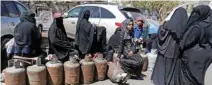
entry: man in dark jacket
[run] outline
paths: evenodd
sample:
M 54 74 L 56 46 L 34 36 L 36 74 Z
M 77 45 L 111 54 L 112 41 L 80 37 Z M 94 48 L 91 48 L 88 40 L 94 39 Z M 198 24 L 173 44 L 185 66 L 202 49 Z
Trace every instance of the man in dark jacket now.
M 40 33 L 38 28 L 36 26 L 35 14 L 30 11 L 26 12 L 25 12 L 21 15 L 20 20 L 21 22 L 15 27 L 14 32 L 15 46 L 14 44 L 15 48 L 15 53 L 16 55 L 25 56 L 33 56 L 37 54 L 40 54 L 41 50 L 41 33 Z

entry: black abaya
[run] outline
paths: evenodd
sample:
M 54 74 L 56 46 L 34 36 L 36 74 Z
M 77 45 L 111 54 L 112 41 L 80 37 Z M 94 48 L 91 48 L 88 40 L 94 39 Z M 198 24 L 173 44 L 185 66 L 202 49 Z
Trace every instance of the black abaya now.
M 177 80 L 179 81 L 174 85 L 204 85 L 204 79 L 205 73 L 207 69 L 212 62 L 212 45 L 210 39 L 212 38 L 210 35 L 212 34 L 211 30 L 212 26 L 212 16 L 211 12 L 210 7 L 203 5 L 201 5 L 194 8 L 191 15 L 192 15 L 189 20 L 192 20 L 196 19 L 196 21 L 188 21 L 191 22 L 195 22 L 190 25 L 185 33 L 181 43 L 180 47 L 182 51 L 180 64 L 179 68 L 180 67 L 181 68 L 178 74 L 180 76 Z
M 121 39 L 120 33 L 122 29 L 120 28 L 116 28 L 116 29 L 115 33 L 111 36 L 108 42 L 107 50 L 106 59 L 109 61 L 113 61 L 113 54 L 116 53 L 117 53 L 119 45 L 120 45 L 120 37 Z
M 88 20 L 90 15 L 90 11 L 88 10 L 84 10 L 80 12 L 80 14 L 77 24 L 76 29 L 76 33 L 75 42 L 81 54 L 83 55 L 87 54 L 91 52 L 91 49 L 93 42 L 95 27 L 93 26 L 92 25 Z
M 73 49 L 73 45 L 72 44 L 68 39 L 67 35 L 66 34 L 65 28 L 64 28 L 62 19 L 64 18 L 60 17 L 59 18 L 55 18 L 54 21 L 51 26 L 48 32 L 48 37 L 50 48 L 49 47 L 50 52 L 48 53 L 55 54 L 56 54 L 56 55 L 59 59 L 63 61 L 68 60 L 69 55 L 72 55 L 77 54 L 78 56 L 78 52 L 77 51 Z
M 174 81 L 174 71 L 179 68 L 176 68 L 177 60 L 179 53 L 179 42 L 184 30 L 185 30 L 187 19 L 188 18 L 187 15 L 186 10 L 183 8 L 180 8 L 176 9 L 170 20 L 166 22 L 161 26 L 160 27 L 158 31 L 158 38 L 156 42 L 157 42 L 158 56 L 156 60 L 156 63 L 153 71 L 152 78 L 151 78 L 156 85 L 173 85 Z

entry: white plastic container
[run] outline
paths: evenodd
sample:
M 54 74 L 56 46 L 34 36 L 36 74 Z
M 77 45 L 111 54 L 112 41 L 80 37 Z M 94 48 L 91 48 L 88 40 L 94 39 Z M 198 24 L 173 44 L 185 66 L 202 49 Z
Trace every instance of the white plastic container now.
M 157 49 L 151 49 L 151 51 L 152 52 L 148 53 L 147 54 L 149 61 L 148 67 L 148 71 L 153 71 L 153 70 L 157 56 Z

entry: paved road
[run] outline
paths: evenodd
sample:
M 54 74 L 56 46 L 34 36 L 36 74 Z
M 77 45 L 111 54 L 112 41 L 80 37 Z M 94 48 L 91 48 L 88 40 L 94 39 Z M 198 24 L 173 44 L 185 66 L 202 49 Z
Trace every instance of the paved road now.
M 120 84 L 123 85 L 155 85 L 151 82 L 150 78 L 151 74 L 151 72 L 147 72 L 145 73 L 147 76 L 147 78 L 143 80 L 134 80 L 132 79 L 128 80 L 126 84 Z M 98 82 L 91 84 L 89 85 L 102 85 L 100 84 L 107 85 L 119 85 L 114 83 L 112 83 L 108 78 L 107 80 Z

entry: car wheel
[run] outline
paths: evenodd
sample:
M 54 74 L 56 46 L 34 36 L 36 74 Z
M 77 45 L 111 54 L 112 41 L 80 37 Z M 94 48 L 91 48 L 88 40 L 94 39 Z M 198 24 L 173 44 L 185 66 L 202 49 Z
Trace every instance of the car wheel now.
M 11 39 L 9 38 L 4 38 L 2 39 L 1 48 L 1 63 L 2 61 L 1 66 L 1 71 L 7 67 L 7 56 L 5 44 Z

